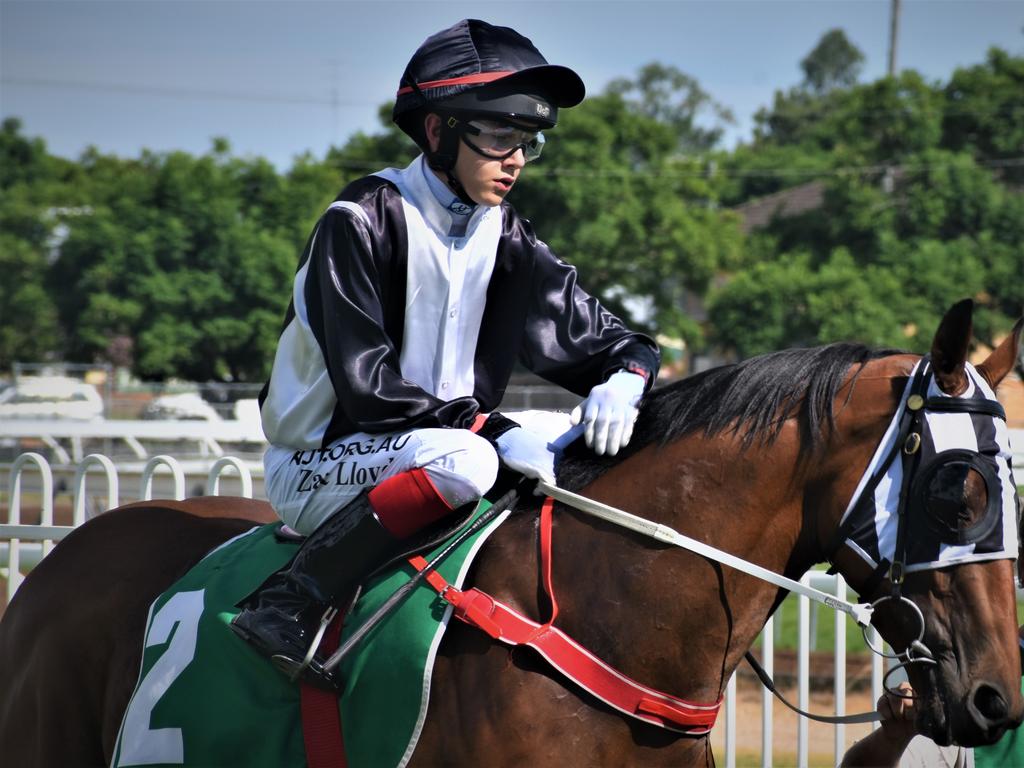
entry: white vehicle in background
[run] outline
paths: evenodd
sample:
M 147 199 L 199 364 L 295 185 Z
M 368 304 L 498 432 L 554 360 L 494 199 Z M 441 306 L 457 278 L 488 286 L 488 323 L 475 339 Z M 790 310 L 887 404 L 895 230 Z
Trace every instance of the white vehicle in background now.
M 17 419 L 60 419 L 80 421 L 92 421 L 104 419 L 104 402 L 96 387 L 81 380 L 66 376 L 51 375 L 47 376 L 20 376 L 15 383 L 0 391 L 0 420 Z
M 142 411 L 141 418 L 147 420 L 183 420 L 222 421 L 222 418 L 212 405 L 206 401 L 196 392 L 157 396 Z

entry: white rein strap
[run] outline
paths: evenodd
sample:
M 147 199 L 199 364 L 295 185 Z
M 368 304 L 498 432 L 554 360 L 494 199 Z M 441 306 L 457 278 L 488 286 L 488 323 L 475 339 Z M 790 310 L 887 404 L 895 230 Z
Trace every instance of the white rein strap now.
M 847 613 L 861 628 L 868 628 L 874 607 L 866 603 L 856 604 L 845 601 L 809 586 L 788 578 L 682 534 L 671 528 L 552 485 L 540 480 L 536 487 L 551 497 L 580 511 L 652 538 L 660 542 L 683 548 L 793 592 L 798 593 L 832 608 Z

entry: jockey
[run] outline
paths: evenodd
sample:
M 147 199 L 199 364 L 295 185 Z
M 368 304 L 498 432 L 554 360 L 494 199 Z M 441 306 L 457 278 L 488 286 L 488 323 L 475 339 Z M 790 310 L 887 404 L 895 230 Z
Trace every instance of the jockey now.
M 465 19 L 427 39 L 411 58 L 399 85 L 392 119 L 423 151 L 405 169 L 386 169 L 349 184 L 320 218 L 301 258 L 269 381 L 260 396 L 263 428 L 270 445 L 265 455 L 265 492 L 282 520 L 307 538 L 290 564 L 243 601 L 232 628 L 264 654 L 303 660 L 326 610 L 346 599 L 362 577 L 398 550 L 402 541 L 466 505 L 475 505 L 495 481 L 500 464 L 523 475 L 553 483 L 555 457 L 546 439 L 493 411 L 502 398 L 516 362 L 587 399 L 572 413 L 594 453 L 614 455 L 629 441 L 639 399 L 655 380 L 659 363 L 658 347 L 649 337 L 632 331 L 578 286 L 576 269 L 558 259 L 505 199 L 527 163 L 539 157 L 545 141 L 542 130 L 555 127 L 559 109 L 577 105 L 584 98 L 584 84 L 573 70 L 549 64 L 530 41 L 513 30 Z M 314 665 L 304 673 L 313 682 L 333 684 Z

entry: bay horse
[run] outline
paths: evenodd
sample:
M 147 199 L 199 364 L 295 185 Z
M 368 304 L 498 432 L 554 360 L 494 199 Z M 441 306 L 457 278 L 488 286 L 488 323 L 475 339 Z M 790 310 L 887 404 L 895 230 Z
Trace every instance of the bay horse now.
M 619 457 L 596 457 L 572 445 L 559 466 L 559 485 L 657 522 L 793 579 L 832 554 L 841 517 L 899 405 L 917 356 L 839 344 L 815 349 L 784 351 L 717 368 L 653 391 L 644 402 L 631 444 Z M 266 503 L 245 499 L 207 498 L 179 502 L 145 501 L 104 513 L 74 531 L 28 575 L 0 623 L 0 754 L 8 766 L 107 766 L 138 671 L 145 618 L 151 602 L 209 550 L 255 524 L 276 519 Z M 553 575 L 562 630 L 631 678 L 691 700 L 714 701 L 784 594 L 779 588 L 681 549 L 660 545 L 561 505 L 555 514 Z M 411 765 L 570 766 L 618 765 L 681 766 L 715 764 L 708 737 L 686 736 L 627 718 L 551 673 L 532 652 L 510 651 L 473 629 L 453 621 L 438 653 L 428 716 Z M 874 616 L 884 638 L 899 650 L 919 636 L 934 660 L 907 668 L 919 701 L 918 727 L 941 743 L 990 744 L 1023 718 L 1012 556 L 907 573 L 899 582 L 902 594 L 920 609 L 923 632 L 910 613 L 882 604 Z M 547 599 L 539 584 L 536 515 L 519 509 L 488 539 L 475 564 L 472 583 L 530 616 L 544 617 Z M 971 337 L 971 302 L 955 305 L 942 320 L 930 351 L 938 386 L 955 396 L 967 386 L 965 360 Z M 893 585 L 855 557 L 833 562 L 866 601 L 886 595 Z M 994 389 L 1015 363 L 1020 324 L 977 370 Z M 986 489 L 968 472 L 953 516 L 967 526 L 984 514 Z M 258 748 L 259 732 L 236 750 L 243 765 L 247 748 Z

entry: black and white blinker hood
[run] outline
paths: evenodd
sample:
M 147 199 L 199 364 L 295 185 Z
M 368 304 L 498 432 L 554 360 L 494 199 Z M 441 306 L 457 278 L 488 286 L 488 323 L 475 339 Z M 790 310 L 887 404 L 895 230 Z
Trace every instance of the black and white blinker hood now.
M 1005 416 L 988 382 L 969 364 L 965 365 L 969 383 L 966 393 L 953 398 L 938 389 L 926 357 L 914 369 L 895 415 L 858 486 L 840 524 L 843 543 L 875 569 L 887 563 L 901 562 L 903 572 L 935 569 L 967 562 L 1017 558 L 1019 502 L 1011 469 L 1011 454 Z M 960 519 L 965 483 L 971 470 L 984 482 L 987 502 L 984 512 L 973 523 Z M 900 425 L 907 422 L 908 402 L 916 385 L 924 395 L 917 395 L 919 446 L 916 437 L 909 438 L 915 457 L 908 463 L 904 443 L 909 439 Z M 909 484 L 905 487 L 904 474 L 909 466 Z M 971 482 L 976 488 L 977 476 Z

